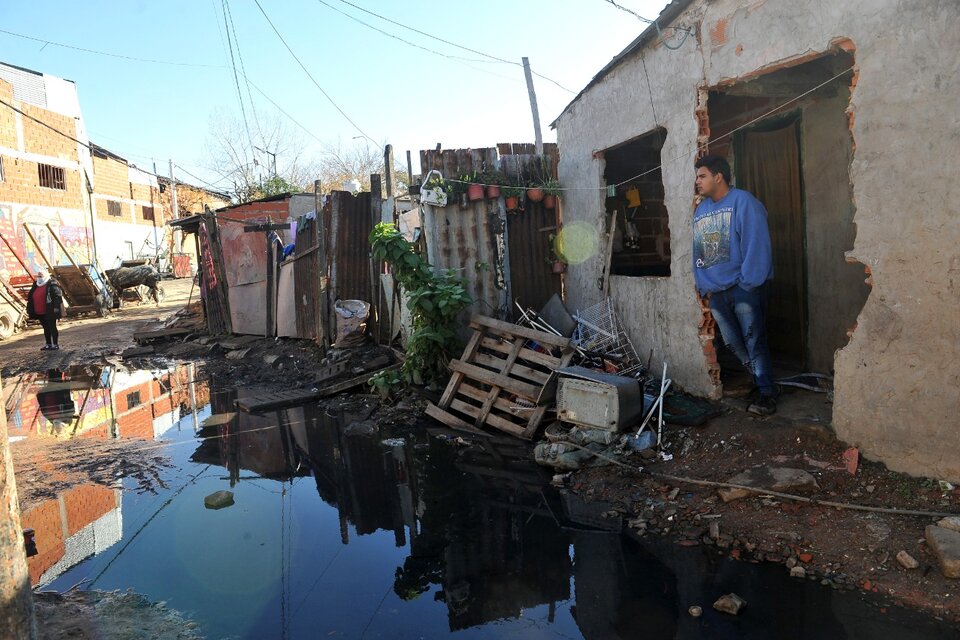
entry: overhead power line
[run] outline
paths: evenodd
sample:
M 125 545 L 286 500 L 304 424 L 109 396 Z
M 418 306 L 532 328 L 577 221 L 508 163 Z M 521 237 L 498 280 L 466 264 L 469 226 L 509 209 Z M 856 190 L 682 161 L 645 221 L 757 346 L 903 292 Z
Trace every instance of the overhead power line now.
M 227 0 L 221 0 L 221 6 L 223 14 L 224 24 L 229 52 L 233 78 L 237 94 L 245 132 L 251 148 L 249 153 L 254 154 L 254 145 L 248 121 L 241 88 L 240 89 L 239 76 L 233 50 L 233 42 L 231 38 L 231 26 L 229 18 L 229 10 Z
M 258 0 L 253 0 L 271 27 L 274 32 L 284 45 L 287 50 L 296 61 L 313 83 L 342 116 L 363 136 L 375 144 L 380 144 L 358 126 L 355 121 L 349 117 L 347 113 L 339 106 L 317 81 L 287 43 Z
M 36 37 L 0 29 L 0 33 L 41 43 L 78 51 L 122 59 L 146 63 L 188 67 L 211 68 L 222 68 L 222 65 L 217 65 L 197 63 L 180 62 L 143 58 L 108 52 L 100 51 L 57 42 Z
M 522 67 L 522 63 L 505 59 L 474 49 L 458 44 L 391 19 L 362 7 L 347 0 L 337 0 L 340 2 L 391 24 L 454 47 L 489 59 L 498 62 Z M 541 78 L 572 94 L 576 92 L 562 85 L 553 79 L 533 71 L 533 75 Z

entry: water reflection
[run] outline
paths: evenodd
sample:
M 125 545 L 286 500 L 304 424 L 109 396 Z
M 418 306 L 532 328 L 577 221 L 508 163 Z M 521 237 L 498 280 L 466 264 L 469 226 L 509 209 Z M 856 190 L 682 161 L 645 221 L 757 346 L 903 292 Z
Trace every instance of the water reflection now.
M 787 578 L 781 568 L 718 561 L 697 549 L 682 549 L 653 539 L 638 543 L 620 535 L 620 520 L 603 516 L 611 506 L 553 490 L 546 473 L 531 461 L 524 443 L 494 436 L 463 446 L 454 434 L 435 427 L 371 432 L 368 408 L 358 401 L 337 413 L 312 404 L 253 416 L 236 410 L 234 401 L 249 390 L 214 391 L 190 383 L 194 371 L 174 368 L 160 372 L 73 371 L 60 380 L 36 379 L 18 406 L 25 421 L 35 421 L 21 436 L 49 439 L 50 418 L 28 394 L 60 393 L 49 406 L 68 406 L 64 389 L 75 406 L 101 415 L 61 429 L 75 436 L 160 438 L 181 468 L 170 472 L 169 489 L 153 498 L 94 484 L 76 487 L 24 514 L 24 525 L 36 528 L 41 555 L 30 559 L 33 581 L 65 588 L 87 577 L 95 588 L 129 588 L 193 613 L 209 637 L 439 637 L 455 632 L 465 637 L 656 638 L 743 637 L 811 638 L 852 637 L 891 638 L 950 637 L 952 630 L 919 616 L 882 619 L 858 597 Z M 734 590 L 751 603 L 738 619 L 712 611 L 711 601 Z M 236 493 L 236 504 L 220 511 L 205 510 L 202 497 L 227 486 Z M 691 603 L 704 606 L 702 619 L 686 614 Z
M 193 364 L 146 371 L 117 370 L 113 367 L 89 365 L 49 370 L 42 374 L 28 374 L 4 381 L 3 394 L 10 442 L 83 438 L 93 441 L 126 438 L 150 440 L 157 438 L 179 422 L 182 409 L 195 414 L 197 391 L 191 387 L 196 372 Z M 42 586 L 50 583 L 71 567 L 91 556 L 104 552 L 122 539 L 122 489 L 92 482 L 84 482 L 43 501 L 30 501 L 21 514 L 22 527 L 37 531 L 37 553 L 27 560 L 32 584 Z M 47 462 L 46 473 L 58 473 L 57 464 Z M 200 392 L 201 400 L 209 395 L 203 387 Z

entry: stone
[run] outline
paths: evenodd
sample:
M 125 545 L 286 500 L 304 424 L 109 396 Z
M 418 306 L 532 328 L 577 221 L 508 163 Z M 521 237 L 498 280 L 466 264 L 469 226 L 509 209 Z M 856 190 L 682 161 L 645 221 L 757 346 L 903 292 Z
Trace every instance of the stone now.
M 800 578 L 802 579 L 806 577 L 806 570 L 801 566 L 794 566 L 790 568 L 790 576 L 794 578 Z
M 688 608 L 688 613 L 693 617 L 700 617 L 702 614 L 702 609 L 700 606 L 694 605 Z
M 246 348 L 244 349 L 240 349 L 232 350 L 226 353 L 225 357 L 229 360 L 239 360 L 245 358 L 248 353 L 250 352 L 251 348 Z
M 960 517 L 955 516 L 944 518 L 937 522 L 937 526 L 954 531 L 960 532 Z
M 651 460 L 656 458 L 656 451 L 651 448 L 640 451 L 640 455 L 642 459 L 647 460 Z
M 819 488 L 815 478 L 809 473 L 800 469 L 781 467 L 768 467 L 764 466 L 749 469 L 728 479 L 727 483 L 756 487 L 755 491 L 738 488 L 723 488 L 717 491 L 725 503 L 746 497 L 766 490 L 787 493 L 808 493 Z
M 791 556 L 786 560 L 785 565 L 787 568 L 792 569 L 797 566 L 797 560 L 796 558 Z
M 369 420 L 364 420 L 359 422 L 355 422 L 344 428 L 343 433 L 346 436 L 373 436 L 377 431 L 377 427 L 375 423 Z
M 735 593 L 731 593 L 720 597 L 713 605 L 713 608 L 719 611 L 733 615 L 738 615 L 743 608 L 747 605 L 746 601 Z
M 897 561 L 906 569 L 915 569 L 919 566 L 919 562 L 914 558 L 905 550 L 901 550 L 896 556 Z
M 209 495 L 204 498 L 204 504 L 206 508 L 215 510 L 227 507 L 235 504 L 232 491 L 220 490 Z
M 928 525 L 925 531 L 926 540 L 932 552 L 937 559 L 944 576 L 950 578 L 960 578 L 960 532 L 934 525 Z
M 709 523 L 709 537 L 715 541 L 720 535 L 719 522 L 714 520 Z
M 680 491 L 680 487 L 675 487 L 670 493 L 668 496 L 668 500 L 672 500 L 671 501 L 676 499 Z
M 279 354 L 268 354 L 263 356 L 263 362 L 269 366 L 273 366 L 282 356 Z

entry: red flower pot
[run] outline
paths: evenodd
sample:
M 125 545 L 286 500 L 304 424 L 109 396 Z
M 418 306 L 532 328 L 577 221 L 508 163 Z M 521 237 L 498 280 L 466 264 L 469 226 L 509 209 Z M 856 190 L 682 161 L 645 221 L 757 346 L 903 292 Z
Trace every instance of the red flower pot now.
M 534 187 L 536 188 L 529 188 L 526 193 L 527 197 L 530 201 L 535 203 L 540 202 L 544 199 L 545 192 L 542 188 Z
M 470 201 L 472 202 L 484 199 L 484 189 L 483 185 L 477 184 L 469 184 L 467 188 L 467 195 Z
M 486 186 L 486 197 L 490 199 L 495 199 L 499 197 L 501 193 L 501 189 L 499 185 L 491 185 Z
M 507 211 L 515 211 L 518 207 L 518 197 L 514 196 L 509 196 L 505 198 L 505 207 Z
M 544 196 L 543 202 L 546 209 L 550 210 L 554 209 L 556 205 L 557 197 L 551 194 L 548 194 Z

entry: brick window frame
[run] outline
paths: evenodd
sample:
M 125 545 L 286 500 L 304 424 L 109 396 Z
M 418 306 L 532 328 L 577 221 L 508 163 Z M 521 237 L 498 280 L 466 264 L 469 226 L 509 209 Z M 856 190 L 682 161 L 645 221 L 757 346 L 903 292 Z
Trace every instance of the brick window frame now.
M 141 206 L 142 219 L 145 221 L 155 221 L 155 208 L 152 206 Z
M 122 203 L 118 201 L 112 200 L 107 200 L 107 215 L 113 217 L 123 217 Z
M 141 405 L 142 405 L 141 392 L 138 390 L 126 394 L 127 410 L 132 409 Z
M 66 191 L 65 171 L 63 168 L 41 163 L 38 163 L 38 171 L 39 187 L 48 188 Z

